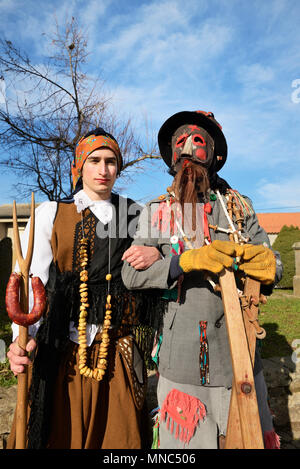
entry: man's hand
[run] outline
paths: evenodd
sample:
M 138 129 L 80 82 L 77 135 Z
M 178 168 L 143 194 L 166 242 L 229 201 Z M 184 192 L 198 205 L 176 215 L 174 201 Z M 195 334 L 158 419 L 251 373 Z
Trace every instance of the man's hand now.
M 18 338 L 16 338 L 14 342 L 10 344 L 9 350 L 7 354 L 12 372 L 16 375 L 24 372 L 24 365 L 30 365 L 31 361 L 27 355 L 27 353 L 30 353 L 34 351 L 36 347 L 36 342 L 33 338 L 29 337 L 29 340 L 26 346 L 26 353 L 18 344 Z
M 239 265 L 239 269 L 243 271 L 248 275 L 266 285 L 271 284 L 274 282 L 276 271 L 276 261 L 274 253 L 270 249 L 265 247 L 262 245 L 257 245 L 247 244 L 242 246 L 244 251 L 242 257 L 241 262 Z
M 155 247 L 147 246 L 140 246 L 134 245 L 125 251 L 122 258 L 123 262 L 125 259 L 131 266 L 137 270 L 145 270 L 151 266 L 155 262 L 161 258 L 159 251 Z
M 235 257 L 240 257 L 243 252 L 242 246 L 230 241 L 225 241 L 215 240 L 210 245 L 204 246 L 198 249 L 194 249 L 186 251 L 180 256 L 179 264 L 183 271 L 187 273 L 193 270 L 203 270 L 212 272 L 216 274 L 220 273 L 224 267 L 228 268 L 232 266 Z

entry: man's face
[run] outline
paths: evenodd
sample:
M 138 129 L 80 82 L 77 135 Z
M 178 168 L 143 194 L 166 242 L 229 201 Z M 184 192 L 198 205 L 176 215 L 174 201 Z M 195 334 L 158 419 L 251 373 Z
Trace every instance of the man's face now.
M 207 131 L 195 125 L 190 125 L 186 124 L 179 127 L 173 135 L 172 138 L 172 167 L 178 166 L 179 160 L 190 159 L 208 168 L 209 168 L 213 160 L 214 150 L 213 140 Z
M 103 148 L 93 151 L 87 158 L 82 169 L 82 174 L 83 188 L 89 197 L 93 200 L 104 200 L 109 198 L 117 176 L 117 160 L 116 156 L 112 150 L 108 148 Z

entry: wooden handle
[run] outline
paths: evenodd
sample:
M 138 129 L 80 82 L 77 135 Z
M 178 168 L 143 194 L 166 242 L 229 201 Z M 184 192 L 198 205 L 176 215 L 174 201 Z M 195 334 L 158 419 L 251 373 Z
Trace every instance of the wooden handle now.
M 243 319 L 234 274 L 231 270 L 226 269 L 220 276 L 220 283 L 225 316 L 232 361 L 233 375 L 233 391 L 232 402 L 238 409 L 241 437 L 237 438 L 237 444 L 232 436 L 237 429 L 233 427 L 232 419 L 229 417 L 228 438 L 230 438 L 230 448 L 237 448 L 236 444 L 240 445 L 242 440 L 244 449 L 264 449 L 260 420 L 257 403 L 253 371 Z M 228 445 L 226 442 L 225 446 L 227 449 Z

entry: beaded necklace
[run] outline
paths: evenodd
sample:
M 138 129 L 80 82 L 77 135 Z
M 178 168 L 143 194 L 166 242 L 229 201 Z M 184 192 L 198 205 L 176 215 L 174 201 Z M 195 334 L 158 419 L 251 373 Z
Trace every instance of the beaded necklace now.
M 92 369 L 87 364 L 87 340 L 86 333 L 88 309 L 88 272 L 87 268 L 88 260 L 88 240 L 84 235 L 83 222 L 84 214 L 82 209 L 81 214 L 82 237 L 80 240 L 80 265 L 82 269 L 80 272 L 80 284 L 79 288 L 80 298 L 80 307 L 78 331 L 79 353 L 79 368 L 80 374 L 88 378 L 93 378 L 99 381 L 103 379 L 108 363 L 107 357 L 110 340 L 109 333 L 109 329 L 111 325 L 111 307 L 110 282 L 112 278 L 110 271 L 110 253 L 111 241 L 109 232 L 109 255 L 108 274 L 106 275 L 107 287 L 106 310 L 102 329 L 101 342 L 98 353 L 96 368 Z

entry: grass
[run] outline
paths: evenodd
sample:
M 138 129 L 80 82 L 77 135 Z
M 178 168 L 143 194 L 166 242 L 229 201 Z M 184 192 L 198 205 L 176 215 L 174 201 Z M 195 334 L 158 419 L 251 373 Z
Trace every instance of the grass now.
M 262 357 L 265 358 L 273 357 L 290 356 L 294 350 L 291 346 L 294 339 L 300 339 L 300 298 L 294 297 L 292 290 L 285 290 L 275 289 L 272 295 L 269 297 L 266 305 L 261 305 L 259 320 L 261 326 L 265 328 L 267 335 L 265 339 L 261 342 L 262 346 Z
M 12 333 L 10 324 L 10 320 L 8 319 L 6 311 L 0 310 L 0 339 L 4 341 L 7 348 L 11 342 L 12 337 Z M 0 363 L 0 387 L 9 387 L 17 383 L 17 380 L 14 375 L 10 370 L 7 358 L 4 363 Z
M 293 296 L 292 290 L 284 290 L 276 289 L 268 299 L 267 304 L 260 306 L 260 312 L 259 321 L 261 326 L 265 328 L 267 335 L 265 339 L 261 342 L 262 347 L 261 352 L 263 358 L 287 356 L 291 355 L 293 351 L 291 345 L 294 339 L 300 339 L 300 299 Z M 0 311 L 0 339 L 4 340 L 8 348 L 11 341 L 11 330 L 10 323 L 5 312 Z M 0 386 L 4 386 L 8 387 L 18 382 L 9 368 L 7 359 L 6 362 L 0 365 Z
M 10 372 L 8 360 L 7 359 L 4 363 L 0 363 L 0 387 L 10 387 L 15 384 L 17 384 L 17 379 L 11 371 Z

